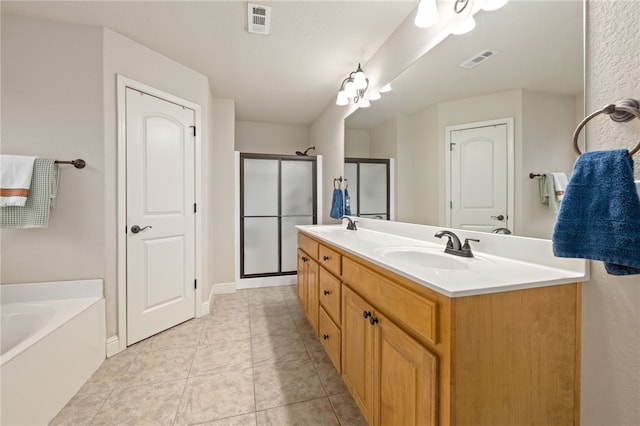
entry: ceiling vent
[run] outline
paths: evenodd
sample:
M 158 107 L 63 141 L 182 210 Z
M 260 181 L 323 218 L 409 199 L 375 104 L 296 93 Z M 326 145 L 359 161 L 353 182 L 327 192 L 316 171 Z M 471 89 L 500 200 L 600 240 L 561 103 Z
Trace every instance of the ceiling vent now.
M 491 50 L 485 50 L 471 58 L 459 65 L 459 67 L 467 69 L 473 69 L 481 63 L 496 55 L 499 52 Z
M 251 33 L 264 35 L 268 35 L 270 31 L 271 7 L 250 3 L 248 3 L 248 32 Z

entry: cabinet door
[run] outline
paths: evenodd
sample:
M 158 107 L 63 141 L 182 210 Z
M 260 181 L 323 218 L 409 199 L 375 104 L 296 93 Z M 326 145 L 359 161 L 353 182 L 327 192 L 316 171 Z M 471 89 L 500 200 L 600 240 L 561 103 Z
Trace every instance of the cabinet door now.
M 307 308 L 306 313 L 313 329 L 317 336 L 318 330 L 318 307 L 319 303 L 318 298 L 318 263 L 310 258 L 307 263 L 307 276 L 306 280 L 307 288 Z
M 344 381 L 368 423 L 371 424 L 371 412 L 373 399 L 372 384 L 372 364 L 373 332 L 374 328 L 370 324 L 369 319 L 373 313 L 373 308 L 347 287 L 343 285 L 342 292 L 342 372 Z
M 302 250 L 298 249 L 297 272 L 297 292 L 298 302 L 303 311 L 306 312 L 307 310 L 308 296 L 307 288 L 308 266 L 309 258 Z
M 379 426 L 384 425 L 437 425 L 436 413 L 437 405 L 437 357 L 415 340 L 382 315 L 374 312 L 374 345 L 373 357 L 374 383 L 373 425 Z

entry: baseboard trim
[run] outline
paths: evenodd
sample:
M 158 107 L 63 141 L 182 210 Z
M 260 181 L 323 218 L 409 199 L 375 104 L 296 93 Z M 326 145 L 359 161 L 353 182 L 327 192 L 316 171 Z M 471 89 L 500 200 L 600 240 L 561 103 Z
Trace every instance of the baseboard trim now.
M 234 282 L 230 282 L 226 283 L 218 283 L 213 285 L 212 288 L 212 293 L 211 297 L 215 294 L 230 294 L 235 293 L 236 289 L 236 283 Z
M 284 275 L 286 276 L 264 277 L 260 278 L 256 278 L 240 279 L 236 287 L 238 289 L 242 289 L 263 288 L 268 287 L 288 285 L 292 285 L 297 283 L 297 275 Z
M 115 336 L 109 337 L 106 341 L 106 357 L 109 358 L 119 353 L 124 349 L 120 347 L 120 343 L 119 336 Z

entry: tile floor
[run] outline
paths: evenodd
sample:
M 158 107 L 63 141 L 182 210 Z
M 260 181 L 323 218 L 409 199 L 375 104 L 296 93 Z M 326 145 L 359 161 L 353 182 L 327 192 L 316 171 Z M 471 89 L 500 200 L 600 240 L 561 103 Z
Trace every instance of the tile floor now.
M 210 314 L 184 323 L 132 346 L 105 362 L 52 421 L 50 425 L 188 425 L 192 424 L 241 426 L 286 425 L 367 425 L 297 304 L 295 285 L 238 291 L 234 294 L 216 296 Z

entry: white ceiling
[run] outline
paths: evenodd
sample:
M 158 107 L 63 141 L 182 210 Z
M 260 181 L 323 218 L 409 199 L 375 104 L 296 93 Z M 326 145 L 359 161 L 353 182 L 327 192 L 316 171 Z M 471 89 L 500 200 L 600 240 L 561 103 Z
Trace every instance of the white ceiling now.
M 67 22 L 107 27 L 207 76 L 215 97 L 235 99 L 237 120 L 291 124 L 308 125 L 334 100 L 341 81 L 361 62 L 365 64 L 381 45 L 417 6 L 417 0 L 363 1 L 253 1 L 272 7 L 271 34 L 266 36 L 247 33 L 247 1 L 2 1 L 2 13 L 11 13 Z

